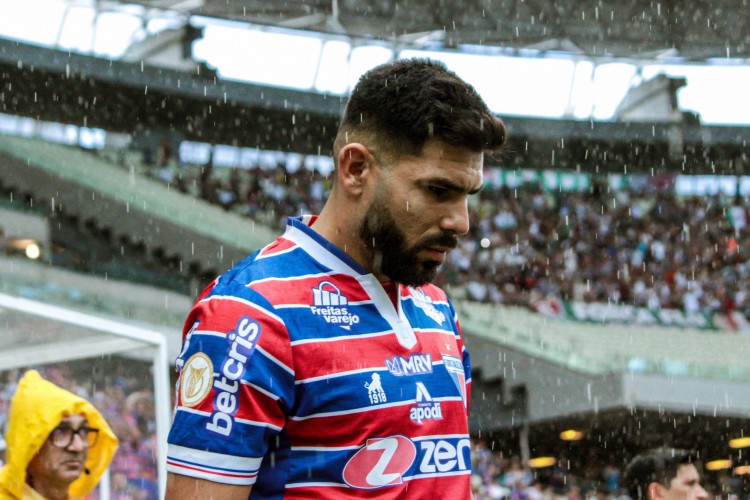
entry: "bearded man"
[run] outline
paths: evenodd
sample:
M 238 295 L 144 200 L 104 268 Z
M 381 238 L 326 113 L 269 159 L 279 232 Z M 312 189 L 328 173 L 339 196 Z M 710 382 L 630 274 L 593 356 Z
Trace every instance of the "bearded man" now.
M 454 308 L 443 291 L 431 284 L 441 263 L 469 228 L 468 197 L 483 188 L 483 152 L 501 149 L 506 131 L 473 88 L 439 63 L 426 60 L 403 60 L 380 66 L 363 75 L 350 96 L 334 145 L 335 171 L 332 192 L 320 215 L 289 219 L 285 234 L 219 277 L 204 291 L 185 322 L 182 352 L 177 361 L 180 374 L 177 404 L 169 438 L 167 498 L 276 499 L 310 498 L 445 499 L 470 498 L 470 458 L 468 428 L 470 365 Z

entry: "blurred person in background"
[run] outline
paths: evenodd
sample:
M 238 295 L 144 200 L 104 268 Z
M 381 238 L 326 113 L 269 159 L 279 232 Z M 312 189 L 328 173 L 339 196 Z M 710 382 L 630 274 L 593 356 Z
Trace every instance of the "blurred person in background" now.
M 28 370 L 20 380 L 10 406 L 7 431 L 5 439 L 7 443 L 6 463 L 0 471 L 0 500 L 16 499 L 27 500 L 71 500 L 85 497 L 96 485 L 112 459 L 118 444 L 117 439 L 100 413 L 86 400 L 45 380 L 34 370 Z
M 701 479 L 696 465 L 696 457 L 691 453 L 685 450 L 669 448 L 657 448 L 637 455 L 626 467 L 624 475 L 624 483 L 632 500 L 703 500 L 708 498 L 708 494 L 701 484 Z

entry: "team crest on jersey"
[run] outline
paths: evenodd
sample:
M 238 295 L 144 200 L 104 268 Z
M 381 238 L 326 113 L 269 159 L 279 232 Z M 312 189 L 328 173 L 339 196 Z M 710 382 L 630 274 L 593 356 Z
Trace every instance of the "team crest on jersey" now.
M 321 281 L 316 288 L 312 288 L 313 296 L 313 304 L 310 311 L 315 315 L 323 318 L 329 324 L 335 325 L 350 331 L 352 325 L 357 325 L 360 321 L 360 317 L 350 312 L 348 307 L 349 303 L 348 298 L 342 294 L 339 288 L 329 281 Z
M 444 313 L 439 311 L 434 305 L 433 300 L 428 296 L 419 288 L 412 288 L 411 293 L 415 306 L 419 307 L 425 314 L 439 324 L 443 324 L 446 319 Z
M 204 400 L 211 390 L 213 378 L 213 365 L 209 357 L 203 353 L 196 353 L 187 360 L 183 367 L 180 378 L 180 397 L 182 406 L 189 407 L 193 407 L 199 404 Z
M 465 407 L 467 406 L 466 389 L 466 380 L 465 373 L 462 361 L 458 357 L 446 355 L 441 355 L 446 369 L 450 375 L 462 398 Z
M 401 356 L 395 356 L 391 359 L 385 359 L 386 366 L 390 373 L 396 376 L 403 376 L 427 374 L 432 373 L 432 361 L 430 353 L 423 354 L 421 353 L 411 354 L 408 358 Z
M 433 400 L 426 388 L 422 382 L 416 382 L 416 400 L 417 406 L 410 409 L 410 419 L 421 425 L 424 420 L 443 420 L 441 404 Z
M 381 381 L 381 377 L 379 373 L 372 373 L 370 382 L 365 382 L 364 386 L 368 391 L 368 396 L 371 404 L 378 404 L 387 402 L 386 394 L 382 386 Z

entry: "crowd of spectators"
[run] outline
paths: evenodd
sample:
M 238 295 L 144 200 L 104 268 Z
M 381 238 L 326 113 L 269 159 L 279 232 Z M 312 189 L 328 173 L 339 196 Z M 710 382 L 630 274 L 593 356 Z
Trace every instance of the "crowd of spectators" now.
M 119 439 L 119 447 L 110 466 L 110 499 L 115 500 L 158 500 L 157 443 L 152 382 L 148 368 L 142 361 L 108 359 L 106 363 L 101 360 L 81 360 L 72 365 L 64 363 L 35 367 L 45 379 L 90 401 L 103 415 Z M 4 435 L 4 420 L 8 413 L 10 402 L 22 374 L 21 370 L 8 370 L 0 381 L 0 429 Z M 99 497 L 97 488 L 87 500 L 94 500 Z M 4 441 L 0 447 L 0 460 L 5 456 Z
M 555 464 L 544 468 L 532 469 L 516 455 L 506 456 L 489 448 L 483 440 L 476 439 L 472 441 L 472 488 L 475 500 L 630 500 L 621 483 L 621 469 L 612 463 L 605 464 L 597 463 L 585 470 L 581 469 L 576 475 L 562 465 L 567 460 L 560 460 Z
M 748 213 L 746 200 L 718 197 L 678 197 L 672 190 L 650 189 L 643 191 L 624 189 L 614 192 L 596 183 L 590 190 L 581 192 L 547 192 L 535 186 L 512 190 L 507 188 L 489 189 L 483 192 L 477 205 L 471 212 L 473 227 L 470 237 L 450 256 L 447 267 L 449 283 L 465 284 L 470 299 L 530 306 L 538 298 L 557 297 L 566 300 L 636 305 L 653 309 L 681 309 L 687 312 L 729 312 L 738 310 L 750 316 L 748 251 Z
M 645 184 L 636 188 L 610 189 L 605 180 L 580 191 L 543 190 L 537 182 L 513 188 L 487 186 L 470 204 L 471 234 L 448 256 L 439 284 L 451 288 L 451 296 L 463 295 L 470 300 L 532 307 L 540 299 L 558 298 L 562 300 L 624 304 L 660 309 L 680 309 L 688 313 L 729 313 L 737 310 L 750 319 L 750 267 L 748 263 L 750 235 L 748 199 L 738 196 L 678 196 L 671 185 Z M 282 165 L 269 169 L 212 168 L 210 163 L 199 167 L 191 181 L 187 168 L 167 177 L 190 193 L 274 227 L 283 227 L 287 216 L 319 212 L 330 189 L 330 180 L 317 172 L 301 168 L 291 173 Z

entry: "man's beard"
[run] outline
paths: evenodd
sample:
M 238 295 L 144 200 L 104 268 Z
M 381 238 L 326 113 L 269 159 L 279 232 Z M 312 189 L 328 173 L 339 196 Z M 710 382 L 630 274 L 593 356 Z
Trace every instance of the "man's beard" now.
M 370 252 L 373 272 L 383 274 L 393 281 L 409 286 L 420 286 L 433 281 L 436 276 L 440 263 L 432 260 L 421 260 L 418 256 L 418 252 L 433 246 L 448 248 L 454 248 L 458 245 L 457 238 L 452 234 L 444 233 L 423 238 L 410 247 L 406 247 L 406 238 L 404 234 L 398 227 L 386 204 L 376 199 L 371 206 L 360 230 L 360 238 Z

